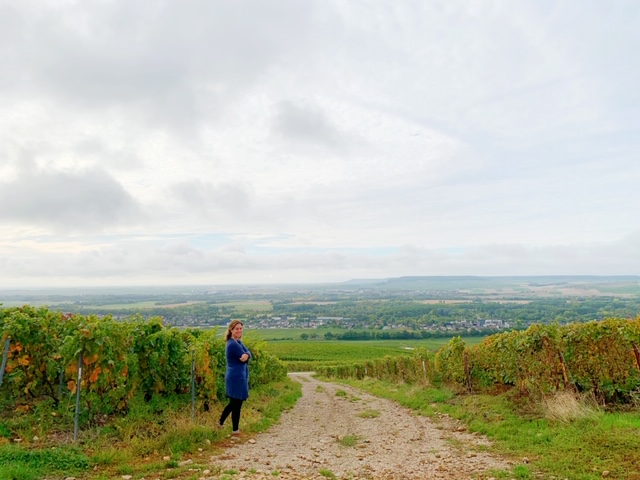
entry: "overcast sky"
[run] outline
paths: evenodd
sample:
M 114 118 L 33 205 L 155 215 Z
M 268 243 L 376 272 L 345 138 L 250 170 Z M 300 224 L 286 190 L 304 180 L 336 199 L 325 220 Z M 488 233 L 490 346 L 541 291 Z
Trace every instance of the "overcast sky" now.
M 408 275 L 459 275 L 640 274 L 640 1 L 454 0 L 335 1 L 331 0 L 74 1 L 0 0 L 0 287 L 329 282 Z

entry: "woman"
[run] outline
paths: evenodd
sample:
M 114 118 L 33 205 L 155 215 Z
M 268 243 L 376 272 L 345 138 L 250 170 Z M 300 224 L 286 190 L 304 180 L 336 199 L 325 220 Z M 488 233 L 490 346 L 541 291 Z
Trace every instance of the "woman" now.
M 232 320 L 229 325 L 225 335 L 226 345 L 226 360 L 227 364 L 225 376 L 225 382 L 226 394 L 229 399 L 229 404 L 224 408 L 219 421 L 220 426 L 223 426 L 226 419 L 231 414 L 233 433 L 235 435 L 239 434 L 239 423 L 241 410 L 243 402 L 248 398 L 248 362 L 251 357 L 251 353 L 241 341 L 243 330 L 243 323 L 238 320 Z

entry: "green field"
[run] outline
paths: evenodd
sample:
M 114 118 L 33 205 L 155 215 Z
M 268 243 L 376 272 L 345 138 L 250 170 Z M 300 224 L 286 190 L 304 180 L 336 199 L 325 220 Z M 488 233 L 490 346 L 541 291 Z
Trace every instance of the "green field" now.
M 13 300 L 0 300 L 0 308 L 19 308 L 25 305 L 31 305 L 37 307 L 49 306 L 54 305 L 58 305 L 66 302 L 57 302 L 46 300 L 35 300 L 31 301 Z
M 270 300 L 256 300 L 244 299 L 246 300 L 233 301 L 216 303 L 215 305 L 219 307 L 233 307 L 236 312 L 240 313 L 251 312 L 268 313 L 273 312 L 273 306 Z
M 370 340 L 362 341 L 324 340 L 324 333 L 330 330 L 317 330 L 318 339 L 300 340 L 300 333 L 310 334 L 315 330 L 305 329 L 269 329 L 267 330 L 245 330 L 245 339 L 258 339 L 265 342 L 265 349 L 285 362 L 290 371 L 297 371 L 312 370 L 322 365 L 333 365 L 362 362 L 386 356 L 411 355 L 415 349 L 423 348 L 435 354 L 440 347 L 448 342 L 450 338 L 444 338 L 417 340 Z M 465 337 L 465 342 L 469 345 L 478 344 L 483 337 Z
M 301 340 L 301 335 L 304 334 L 311 336 L 315 334 L 318 337 L 314 340 L 324 340 L 325 333 L 330 332 L 335 334 L 344 332 L 344 330 L 339 328 L 323 328 L 319 329 L 301 328 L 280 328 L 258 329 L 253 328 L 245 324 L 244 333 L 245 336 L 256 336 L 266 341 L 279 340 L 292 340 L 297 341 Z

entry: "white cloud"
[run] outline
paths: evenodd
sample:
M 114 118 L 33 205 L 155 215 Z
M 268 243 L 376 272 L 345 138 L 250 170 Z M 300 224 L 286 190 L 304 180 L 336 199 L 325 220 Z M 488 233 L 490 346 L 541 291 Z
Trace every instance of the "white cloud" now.
M 118 182 L 100 170 L 94 170 L 75 172 L 51 171 L 37 171 L 21 172 L 15 181 L 0 183 L 0 202 L 3 206 L 0 216 L 0 221 L 20 224 L 36 224 L 63 231 L 102 230 L 120 222 L 135 220 L 140 214 L 138 206 L 134 200 L 122 187 Z
M 640 68 L 635 59 L 640 9 L 632 0 L 606 4 L 475 1 L 402 1 L 381 5 L 324 1 L 190 1 L 175 3 L 109 1 L 98 3 L 55 2 L 45 5 L 30 1 L 0 5 L 0 103 L 0 285 L 58 282 L 97 283 L 219 281 L 346 280 L 353 277 L 433 274 L 638 273 L 638 252 L 630 242 L 638 236 L 640 121 L 639 96 Z

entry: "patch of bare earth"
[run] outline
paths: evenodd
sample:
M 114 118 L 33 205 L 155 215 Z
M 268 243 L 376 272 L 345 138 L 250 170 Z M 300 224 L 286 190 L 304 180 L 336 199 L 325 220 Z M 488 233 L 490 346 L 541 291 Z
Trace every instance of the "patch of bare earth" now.
M 511 464 L 482 450 L 489 443 L 481 437 L 467 432 L 462 426 L 449 417 L 442 416 L 435 420 L 417 415 L 393 402 L 344 386 L 317 380 L 309 374 L 291 374 L 294 378 L 302 383 L 302 396 L 291 410 L 283 414 L 279 423 L 264 433 L 230 438 L 228 446 L 219 454 L 210 458 L 210 470 L 205 477 L 212 479 L 228 478 L 231 470 L 237 472 L 234 478 L 269 479 L 325 479 L 330 478 L 360 480 L 397 479 L 402 480 L 491 478 L 489 470 L 511 470 Z

